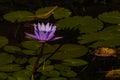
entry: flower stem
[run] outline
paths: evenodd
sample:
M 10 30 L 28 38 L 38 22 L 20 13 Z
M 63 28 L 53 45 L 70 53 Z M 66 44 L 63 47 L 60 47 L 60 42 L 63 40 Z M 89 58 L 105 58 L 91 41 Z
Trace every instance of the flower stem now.
M 44 47 L 45 43 L 43 42 L 41 46 L 41 49 L 36 61 L 34 65 L 33 72 L 33 76 L 35 74 L 38 68 L 40 58 L 43 56 Z

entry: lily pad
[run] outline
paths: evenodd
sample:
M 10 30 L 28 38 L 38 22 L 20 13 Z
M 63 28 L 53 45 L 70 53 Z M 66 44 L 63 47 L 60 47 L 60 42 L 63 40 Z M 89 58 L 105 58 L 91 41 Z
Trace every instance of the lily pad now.
M 20 50 L 22 49 L 16 46 L 6 46 L 5 45 L 4 50 L 10 53 L 14 53 L 22 51 Z
M 0 36 L 0 48 L 6 45 L 7 43 L 8 45 L 8 39 L 6 37 Z
M 83 16 L 85 17 L 79 16 L 73 16 L 75 17 L 70 17 L 63 19 L 59 20 L 57 23 L 58 28 L 62 29 L 67 28 L 71 29 L 76 28 L 78 28 L 80 31 L 80 33 L 90 33 L 97 32 L 97 31 L 102 29 L 103 27 L 103 23 L 99 20 L 97 18 L 93 18 L 89 16 Z
M 103 21 L 108 23 L 115 24 L 120 24 L 120 12 L 118 11 L 113 11 L 109 12 L 105 12 L 99 15 L 98 18 Z
M 22 46 L 27 49 L 32 50 L 37 50 L 39 48 L 41 44 L 39 42 L 35 41 L 24 41 L 23 43 L 22 41 Z
M 80 59 L 67 59 L 62 61 L 65 62 L 63 64 L 70 66 L 82 66 L 88 64 L 88 62 Z
M 14 22 L 18 21 L 16 22 L 19 22 L 30 21 L 34 19 L 28 16 L 33 16 L 34 14 L 30 12 L 26 11 L 12 11 L 14 12 L 10 12 L 6 14 L 3 16 L 5 20 L 15 23 Z
M 8 75 L 6 73 L 0 72 L 0 80 L 2 80 L 7 79 Z
M 8 55 L 7 53 L 0 53 L 0 65 L 9 64 L 7 63 L 12 63 L 15 59 L 16 58 L 12 55 Z
M 22 50 L 23 53 L 27 55 L 36 55 L 39 54 L 35 52 L 37 51 L 31 50 Z
M 68 80 L 66 78 L 62 77 L 57 77 L 55 78 L 49 78 L 45 80 Z
M 86 47 L 78 45 L 72 44 L 65 44 L 67 45 L 63 45 L 51 58 L 51 59 L 62 60 L 67 59 L 80 57 L 84 55 L 88 52 L 88 49 Z
M 49 71 L 44 72 L 43 70 L 42 74 L 48 77 L 59 77 L 60 73 L 58 71 L 54 70 L 51 70 Z
M 38 9 L 35 13 L 36 17 L 39 18 L 48 18 L 51 14 L 52 16 L 52 14 L 55 10 L 57 7 L 58 6 L 53 6 L 55 7 L 47 7 Z
M 57 19 L 66 18 L 70 16 L 71 14 L 70 10 L 63 8 L 58 7 L 55 11 L 53 15 L 55 19 Z
M 18 71 L 22 69 L 20 66 L 21 65 L 15 64 L 6 64 L 8 65 L 4 65 L 0 66 L 0 71 L 3 72 L 11 72 Z
M 60 71 L 60 74 L 65 77 L 70 77 L 68 78 L 72 77 L 76 77 L 77 75 L 77 73 L 71 70 L 67 70 L 69 71 Z

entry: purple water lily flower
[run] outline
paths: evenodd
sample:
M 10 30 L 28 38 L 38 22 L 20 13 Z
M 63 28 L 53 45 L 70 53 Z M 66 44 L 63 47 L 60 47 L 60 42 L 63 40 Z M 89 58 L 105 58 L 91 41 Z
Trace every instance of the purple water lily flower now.
M 34 31 L 35 35 L 27 33 L 25 33 L 26 35 L 32 38 L 36 39 L 40 42 L 44 42 L 54 40 L 60 39 L 63 37 L 55 37 L 56 26 L 49 23 L 46 24 L 46 25 L 43 23 L 40 24 L 39 22 L 38 24 L 34 24 Z

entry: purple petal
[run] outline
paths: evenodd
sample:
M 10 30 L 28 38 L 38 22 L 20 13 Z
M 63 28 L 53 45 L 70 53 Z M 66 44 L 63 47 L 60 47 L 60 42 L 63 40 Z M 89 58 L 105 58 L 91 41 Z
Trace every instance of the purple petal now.
M 55 31 L 51 31 L 48 36 L 47 40 L 49 40 L 53 38 L 54 36 Z
M 32 38 L 37 39 L 37 37 L 35 35 L 27 33 L 25 33 L 26 35 Z
M 57 40 L 62 38 L 64 37 L 56 37 L 51 40 Z

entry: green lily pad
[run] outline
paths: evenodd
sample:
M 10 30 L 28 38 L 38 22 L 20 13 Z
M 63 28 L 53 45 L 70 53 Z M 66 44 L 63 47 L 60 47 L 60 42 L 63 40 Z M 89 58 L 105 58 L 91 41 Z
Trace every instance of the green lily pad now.
M 22 41 L 22 46 L 27 49 L 32 50 L 36 50 L 41 47 L 40 46 L 41 44 L 39 42 L 35 41 L 24 41 L 23 43 Z
M 16 46 L 8 46 L 10 45 L 6 46 L 5 45 L 4 50 L 10 53 L 14 53 L 22 51 L 20 50 L 22 49 Z
M 99 15 L 98 18 L 103 21 L 108 23 L 115 24 L 120 24 L 120 12 L 118 11 L 113 11 L 109 12 L 105 12 Z
M 90 33 L 97 32 L 97 31 L 102 29 L 103 27 L 103 23 L 99 20 L 97 18 L 93 18 L 90 16 L 83 16 L 85 17 L 79 16 L 73 16 L 75 17 L 70 17 L 63 19 L 59 20 L 57 23 L 58 28 L 62 29 L 66 28 L 71 29 L 75 28 L 79 28 L 81 34 L 82 33 Z
M 71 67 L 61 64 L 55 64 L 54 66 L 56 70 L 61 71 L 66 71 L 71 70 Z
M 9 64 L 7 63 L 12 63 L 15 59 L 16 58 L 12 55 L 8 55 L 7 53 L 0 53 L 0 65 Z
M 26 63 L 28 59 L 24 57 L 25 58 L 19 58 L 19 57 L 14 61 L 18 64 L 25 64 Z
M 12 72 L 17 71 L 23 69 L 19 66 L 21 65 L 13 64 L 6 64 L 8 65 L 4 65 L 0 66 L 0 71 L 3 72 Z
M 0 72 L 0 80 L 8 79 L 6 78 L 8 77 L 7 73 Z
M 86 47 L 78 45 L 72 44 L 65 44 L 67 45 L 63 45 L 51 58 L 51 59 L 62 60 L 67 59 L 80 57 L 84 55 L 88 52 L 88 49 Z
M 47 7 L 38 9 L 35 13 L 37 18 L 48 18 L 51 14 L 52 16 L 52 14 L 57 7 L 58 6 L 53 6 L 55 7 Z
M 16 78 L 12 76 L 9 76 L 7 80 L 16 80 Z
M 62 77 L 57 77 L 55 78 L 49 78 L 45 80 L 68 80 L 66 78 Z
M 67 59 L 62 61 L 65 62 L 63 64 L 70 66 L 82 66 L 88 64 L 88 62 L 80 59 Z
M 6 45 L 7 43 L 8 45 L 8 39 L 6 37 L 0 36 L 0 48 Z
M 42 74 L 48 77 L 59 77 L 60 73 L 58 71 L 54 70 L 49 70 L 51 71 L 45 71 L 47 72 L 43 71 Z
M 70 10 L 63 8 L 58 7 L 55 11 L 53 15 L 55 19 L 57 19 L 66 18 L 70 16 L 71 14 Z
M 18 80 L 29 80 L 30 76 L 31 78 L 32 72 L 27 70 L 26 70 L 23 70 L 15 72 L 14 71 L 13 76 Z
M 60 71 L 60 74 L 65 77 L 76 77 L 77 75 L 77 73 L 71 70 L 67 70 L 69 71 Z
M 10 12 L 6 14 L 3 16 L 5 20 L 15 23 L 14 22 L 18 21 L 16 22 L 19 22 L 29 21 L 33 20 L 33 18 L 28 16 L 34 16 L 34 14 L 30 12 L 26 11 L 12 11 L 14 12 Z
M 37 51 L 31 50 L 22 50 L 23 53 L 27 55 L 36 55 L 39 54 L 35 52 Z

